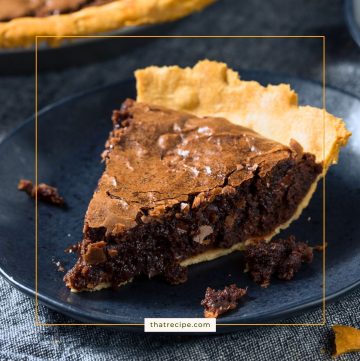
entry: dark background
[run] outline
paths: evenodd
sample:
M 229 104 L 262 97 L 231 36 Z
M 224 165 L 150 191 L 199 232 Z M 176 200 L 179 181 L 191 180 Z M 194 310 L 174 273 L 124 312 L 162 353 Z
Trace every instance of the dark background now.
M 19 293 L 0 279 L 0 360 L 20 360 L 57 359 L 66 360 L 89 359 L 102 360 L 155 359 L 168 360 L 189 358 L 201 360 L 235 358 L 241 360 L 329 360 L 330 325 L 336 323 L 360 326 L 359 307 L 360 291 L 355 291 L 327 308 L 327 327 L 268 327 L 249 329 L 239 333 L 213 337 L 165 336 L 125 333 L 88 327 L 34 328 L 34 301 Z M 121 39 L 115 39 L 108 45 L 120 55 L 98 63 L 45 72 L 39 74 L 39 108 L 71 94 L 124 79 L 129 78 L 135 69 L 153 64 L 160 65 L 168 64 L 191 65 L 199 59 L 207 58 L 226 62 L 235 69 L 256 69 L 273 71 L 320 81 L 322 76 L 321 69 L 322 41 L 317 39 L 157 39 L 138 45 L 135 40 L 131 47 Z M 327 84 L 350 92 L 360 97 L 360 50 L 350 36 L 345 24 L 342 0 L 254 0 L 250 1 L 222 0 L 201 13 L 189 17 L 169 27 L 167 35 L 325 35 L 327 47 Z M 0 76 L 0 142 L 13 129 L 34 113 L 35 93 L 35 83 L 34 74 Z M 49 322 L 62 322 L 62 316 L 40 306 L 40 318 Z M 286 321 L 292 323 L 317 322 L 318 310 Z M 338 358 L 342 360 L 359 360 L 359 353 Z

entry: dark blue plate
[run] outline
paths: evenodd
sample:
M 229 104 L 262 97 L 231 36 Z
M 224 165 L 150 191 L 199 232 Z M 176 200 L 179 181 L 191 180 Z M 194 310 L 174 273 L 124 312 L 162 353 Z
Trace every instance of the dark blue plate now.
M 134 81 L 125 81 L 68 98 L 41 111 L 39 115 L 38 144 L 38 170 L 39 180 L 59 187 L 70 207 L 65 210 L 39 203 L 38 262 L 38 279 L 39 301 L 54 309 L 75 319 L 92 323 L 143 323 L 144 317 L 202 317 L 200 302 L 207 286 L 222 287 L 233 282 L 249 288 L 249 297 L 241 307 L 219 319 L 219 323 L 271 323 L 321 304 L 322 294 L 322 253 L 316 252 L 314 263 L 303 268 L 291 282 L 274 281 L 268 289 L 262 289 L 251 281 L 242 271 L 242 255 L 238 253 L 210 262 L 192 266 L 189 273 L 189 281 L 184 285 L 172 286 L 156 279 L 150 280 L 140 279 L 116 291 L 106 290 L 100 292 L 73 294 L 65 287 L 62 279 L 64 274 L 57 270 L 56 262 L 60 262 L 68 270 L 75 262 L 75 256 L 63 253 L 65 248 L 81 239 L 84 213 L 103 168 L 99 158 L 111 125 L 110 117 L 112 110 L 119 107 L 122 100 L 135 95 Z M 345 119 L 348 127 L 353 133 L 350 143 L 341 153 L 339 165 L 332 167 L 327 177 L 327 226 L 326 289 L 328 302 L 360 284 L 360 231 L 359 222 L 360 200 L 360 100 L 339 90 L 327 88 L 327 106 L 329 111 Z M 34 202 L 16 189 L 19 178 L 34 178 L 34 119 L 32 118 L 0 144 L 0 261 L 1 273 L 8 281 L 27 294 L 34 296 L 35 273 Z M 298 221 L 294 222 L 282 235 L 293 234 L 312 244 L 322 244 L 322 189 L 320 185 L 309 206 Z M 321 106 L 322 85 L 304 80 L 255 72 L 242 72 L 242 78 L 259 80 L 262 84 L 288 82 L 300 95 L 300 103 Z M 219 331 L 229 331 L 230 327 L 218 327 Z M 323 321 L 319 309 L 319 322 Z

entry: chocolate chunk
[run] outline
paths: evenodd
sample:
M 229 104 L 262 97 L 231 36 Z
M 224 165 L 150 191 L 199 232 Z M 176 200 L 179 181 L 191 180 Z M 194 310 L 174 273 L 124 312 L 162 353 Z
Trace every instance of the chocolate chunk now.
M 105 262 L 107 258 L 104 249 L 105 245 L 106 247 L 106 242 L 102 241 L 98 242 L 89 244 L 86 252 L 84 256 L 85 261 L 90 265 L 94 265 L 99 264 Z
M 313 258 L 313 250 L 305 243 L 301 242 L 297 242 L 294 236 L 291 236 L 286 239 L 280 239 L 274 240 L 268 243 L 264 241 L 248 246 L 245 252 L 245 258 L 248 272 L 254 281 L 263 287 L 268 287 L 272 276 L 285 280 L 291 280 L 298 271 L 303 263 L 311 263 Z
M 44 183 L 40 183 L 36 188 L 30 180 L 21 179 L 18 184 L 18 189 L 25 192 L 34 199 L 37 195 L 38 200 L 51 204 L 58 206 L 64 206 L 65 202 L 63 198 L 59 195 L 57 188 L 48 185 Z
M 236 308 L 238 304 L 238 300 L 243 297 L 247 293 L 247 289 L 239 288 L 234 284 L 229 285 L 231 286 L 227 286 L 222 290 L 216 290 L 209 287 L 206 288 L 205 298 L 201 301 L 201 305 L 204 306 L 204 316 L 208 318 L 216 317 L 216 318 L 220 315 Z
M 193 238 L 193 241 L 202 244 L 208 244 L 210 243 L 208 239 L 208 241 L 205 239 L 213 233 L 213 228 L 209 225 L 201 225 L 199 228 L 199 229 Z

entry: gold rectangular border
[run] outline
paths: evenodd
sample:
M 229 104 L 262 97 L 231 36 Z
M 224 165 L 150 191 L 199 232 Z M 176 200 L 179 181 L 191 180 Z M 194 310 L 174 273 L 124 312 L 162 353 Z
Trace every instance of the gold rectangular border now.
M 210 36 L 197 36 L 193 35 L 183 36 L 154 36 L 124 36 L 120 35 L 68 36 L 56 36 L 49 35 L 45 36 L 36 36 L 35 39 L 35 185 L 38 186 L 38 46 L 39 44 L 38 39 L 49 38 L 63 39 L 78 38 L 322 38 L 322 97 L 323 119 L 323 159 L 325 159 L 325 125 L 326 103 L 326 35 L 295 35 L 291 36 L 271 35 L 248 35 Z M 217 323 L 217 326 L 311 326 L 326 326 L 326 208 L 326 186 L 326 175 L 322 177 L 323 189 L 323 213 L 322 217 L 323 221 L 322 234 L 323 234 L 322 247 L 323 262 L 322 263 L 322 277 L 323 281 L 322 288 L 322 323 L 302 323 L 298 324 L 270 323 L 263 324 L 261 323 L 241 323 L 235 324 Z M 120 324 L 82 323 L 43 323 L 39 322 L 39 317 L 38 308 L 39 304 L 38 297 L 38 199 L 36 193 L 35 198 L 35 290 L 35 326 L 140 326 L 144 327 L 144 323 L 136 324 Z

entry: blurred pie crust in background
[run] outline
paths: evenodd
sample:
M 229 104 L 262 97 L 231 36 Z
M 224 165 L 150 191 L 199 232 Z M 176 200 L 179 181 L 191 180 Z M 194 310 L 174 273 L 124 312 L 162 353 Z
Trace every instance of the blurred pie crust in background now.
M 0 0 L 0 48 L 7 48 L 28 47 L 34 45 L 36 36 L 54 36 L 50 38 L 40 38 L 39 41 L 45 41 L 53 46 L 58 45 L 64 36 L 74 36 L 91 35 L 109 32 L 126 27 L 133 26 L 153 24 L 171 21 L 187 16 L 193 12 L 201 10 L 216 0 L 119 0 L 115 1 L 107 0 Z

